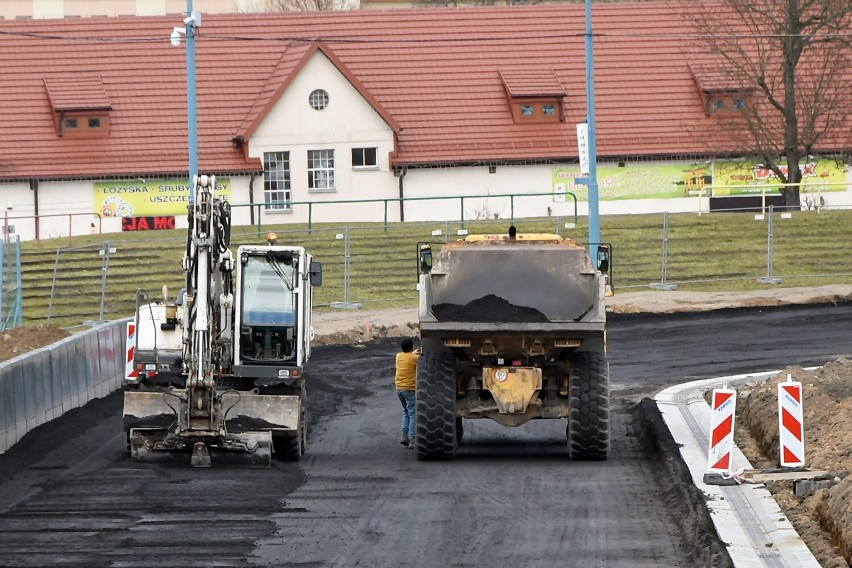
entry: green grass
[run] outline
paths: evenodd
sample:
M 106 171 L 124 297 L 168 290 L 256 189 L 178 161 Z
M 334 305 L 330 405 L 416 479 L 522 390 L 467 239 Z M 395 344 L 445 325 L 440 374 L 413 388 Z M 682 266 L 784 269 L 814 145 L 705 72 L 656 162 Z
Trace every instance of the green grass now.
M 852 283 L 852 251 L 846 244 L 852 231 L 852 211 L 795 212 L 790 219 L 773 218 L 773 276 L 783 278 L 780 285 L 760 284 L 757 279 L 768 274 L 767 246 L 769 238 L 767 222 L 754 220 L 754 213 L 669 214 L 665 283 L 676 284 L 679 290 L 710 291 L 737 291 L 763 289 L 773 286 L 815 286 L 836 283 Z M 133 315 L 137 287 L 146 289 L 151 297 L 159 297 L 164 284 L 173 296 L 183 284 L 182 259 L 185 240 L 185 230 L 110 234 L 75 237 L 70 248 L 68 237 L 22 244 L 24 323 L 45 323 L 50 315 L 50 323 L 67 327 L 98 319 L 115 319 Z M 350 223 L 349 301 L 363 304 L 365 308 L 416 306 L 416 254 L 419 241 L 444 242 L 456 238 L 460 223 L 435 222 L 431 223 L 392 223 L 386 228 L 380 223 Z M 617 291 L 643 290 L 662 281 L 664 214 L 605 216 L 601 218 L 601 240 L 613 245 L 613 279 Z M 324 266 L 324 286 L 315 292 L 315 305 L 321 311 L 332 303 L 344 301 L 345 241 L 346 226 L 339 224 L 314 224 L 309 232 L 304 225 L 271 225 L 262 227 L 233 227 L 231 249 L 245 243 L 264 243 L 266 231 L 277 231 L 280 243 L 306 247 Z M 544 218 L 515 220 L 519 232 L 558 232 L 584 243 L 588 238 L 587 219 L 579 219 L 576 228 L 564 228 L 573 218 Z M 471 233 L 506 232 L 510 222 L 503 220 L 467 222 L 464 227 Z M 101 249 L 106 242 L 116 250 L 110 255 L 105 288 Z M 55 290 L 51 306 L 51 287 Z

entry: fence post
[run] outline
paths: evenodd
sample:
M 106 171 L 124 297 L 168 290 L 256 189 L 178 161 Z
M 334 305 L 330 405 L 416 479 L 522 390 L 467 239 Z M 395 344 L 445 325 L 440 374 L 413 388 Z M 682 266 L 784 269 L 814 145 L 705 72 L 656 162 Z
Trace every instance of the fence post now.
M 350 227 L 347 225 L 344 230 L 344 302 L 332 302 L 329 306 L 333 308 L 352 309 L 361 309 L 361 303 L 350 303 L 350 264 L 351 250 Z
M 52 312 L 56 290 L 56 284 L 58 268 L 60 260 L 61 251 L 58 249 L 56 252 L 56 256 L 54 266 L 51 288 L 51 292 L 49 304 L 48 308 L 47 321 L 48 326 L 51 320 Z
M 102 285 L 100 306 L 99 321 L 103 322 L 105 298 L 110 254 L 116 252 L 116 248 L 111 246 L 107 240 L 99 251 L 99 255 L 103 258 L 102 277 Z
M 16 288 L 15 311 L 15 315 L 12 328 L 22 325 L 23 310 L 22 307 L 23 287 L 22 278 L 21 251 L 21 242 L 19 234 L 16 240 Z
M 667 269 L 668 247 L 669 234 L 668 217 L 668 212 L 666 211 L 663 218 L 663 232 L 662 255 L 662 260 L 661 279 L 660 283 L 651 284 L 650 287 L 659 290 L 672 291 L 677 289 L 676 285 L 667 283 Z
M 770 204 L 767 225 L 767 271 L 766 275 L 757 279 L 757 283 L 768 284 L 780 284 L 783 280 L 774 276 L 773 275 L 773 257 L 774 243 L 773 220 L 773 215 L 774 205 Z

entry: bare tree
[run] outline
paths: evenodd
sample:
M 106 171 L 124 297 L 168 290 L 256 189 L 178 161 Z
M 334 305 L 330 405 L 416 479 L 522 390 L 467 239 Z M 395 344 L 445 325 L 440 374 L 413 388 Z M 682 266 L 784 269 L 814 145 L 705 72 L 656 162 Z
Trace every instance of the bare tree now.
M 269 11 L 276 11 L 290 12 L 297 11 L 319 11 L 348 10 L 357 9 L 359 6 L 358 0 L 267 0 Z
M 801 161 L 819 150 L 830 149 L 837 153 L 850 151 L 850 130 L 852 47 L 850 43 L 852 24 L 852 2 L 848 0 L 717 0 L 710 4 L 690 2 L 681 15 L 694 25 L 693 54 L 705 56 L 704 62 L 714 65 L 750 95 L 749 103 L 741 108 L 742 121 L 738 121 L 739 135 L 725 137 L 739 146 L 730 150 L 759 159 L 784 185 L 785 204 L 789 206 L 800 206 Z

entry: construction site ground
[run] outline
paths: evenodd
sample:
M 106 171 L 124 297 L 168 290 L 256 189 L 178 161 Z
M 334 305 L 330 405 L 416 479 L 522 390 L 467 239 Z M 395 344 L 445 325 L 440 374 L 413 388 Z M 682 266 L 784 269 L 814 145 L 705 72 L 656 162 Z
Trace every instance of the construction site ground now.
M 806 436 L 807 468 L 825 470 L 841 481 L 835 485 L 803 497 L 794 496 L 791 482 L 771 482 L 767 486 L 822 566 L 834 568 L 849 566 L 852 555 L 852 478 L 846 476 L 852 467 L 852 446 L 848 443 L 852 429 L 852 361 L 841 356 L 813 371 L 797 366 L 784 368 L 777 378 L 748 390 L 738 392 L 736 441 L 756 469 L 778 467 L 778 418 L 774 384 L 789 374 L 804 385 L 804 409 Z M 705 293 L 651 290 L 620 293 L 609 299 L 608 310 L 614 314 L 683 312 L 745 307 L 756 308 L 789 304 L 835 304 L 852 307 L 852 286 L 826 286 L 815 288 L 775 288 L 743 293 Z M 316 345 L 354 345 L 416 335 L 417 309 L 318 311 L 315 315 Z M 36 348 L 50 344 L 68 335 L 67 331 L 48 326 L 29 326 L 6 331 L 0 337 L 0 360 L 6 360 Z M 625 391 L 617 394 L 615 404 L 621 407 L 647 402 L 656 393 Z M 729 356 L 735 358 L 748 353 L 749 345 L 742 345 Z M 848 352 L 852 357 L 852 336 Z M 788 341 L 797 341 L 792 333 Z

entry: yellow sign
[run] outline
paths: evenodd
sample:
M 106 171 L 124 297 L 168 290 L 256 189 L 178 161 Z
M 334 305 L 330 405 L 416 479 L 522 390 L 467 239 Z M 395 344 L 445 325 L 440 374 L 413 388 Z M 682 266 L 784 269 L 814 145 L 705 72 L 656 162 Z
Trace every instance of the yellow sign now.
M 190 188 L 187 179 L 169 179 L 145 181 L 124 180 L 101 182 L 95 182 L 93 187 L 95 210 L 102 218 L 111 217 L 132 217 L 174 215 L 186 215 L 189 202 Z M 220 198 L 230 201 L 231 188 L 229 178 L 216 178 L 215 194 Z
M 782 187 L 774 172 L 760 163 L 744 161 L 717 161 L 714 165 L 714 196 L 722 196 L 765 193 L 770 194 L 779 193 Z M 845 166 L 830 158 L 816 159 L 812 158 L 798 165 L 802 174 L 801 191 L 805 192 L 846 191 L 844 183 L 846 179 Z M 788 165 L 782 163 L 779 168 L 786 176 Z

